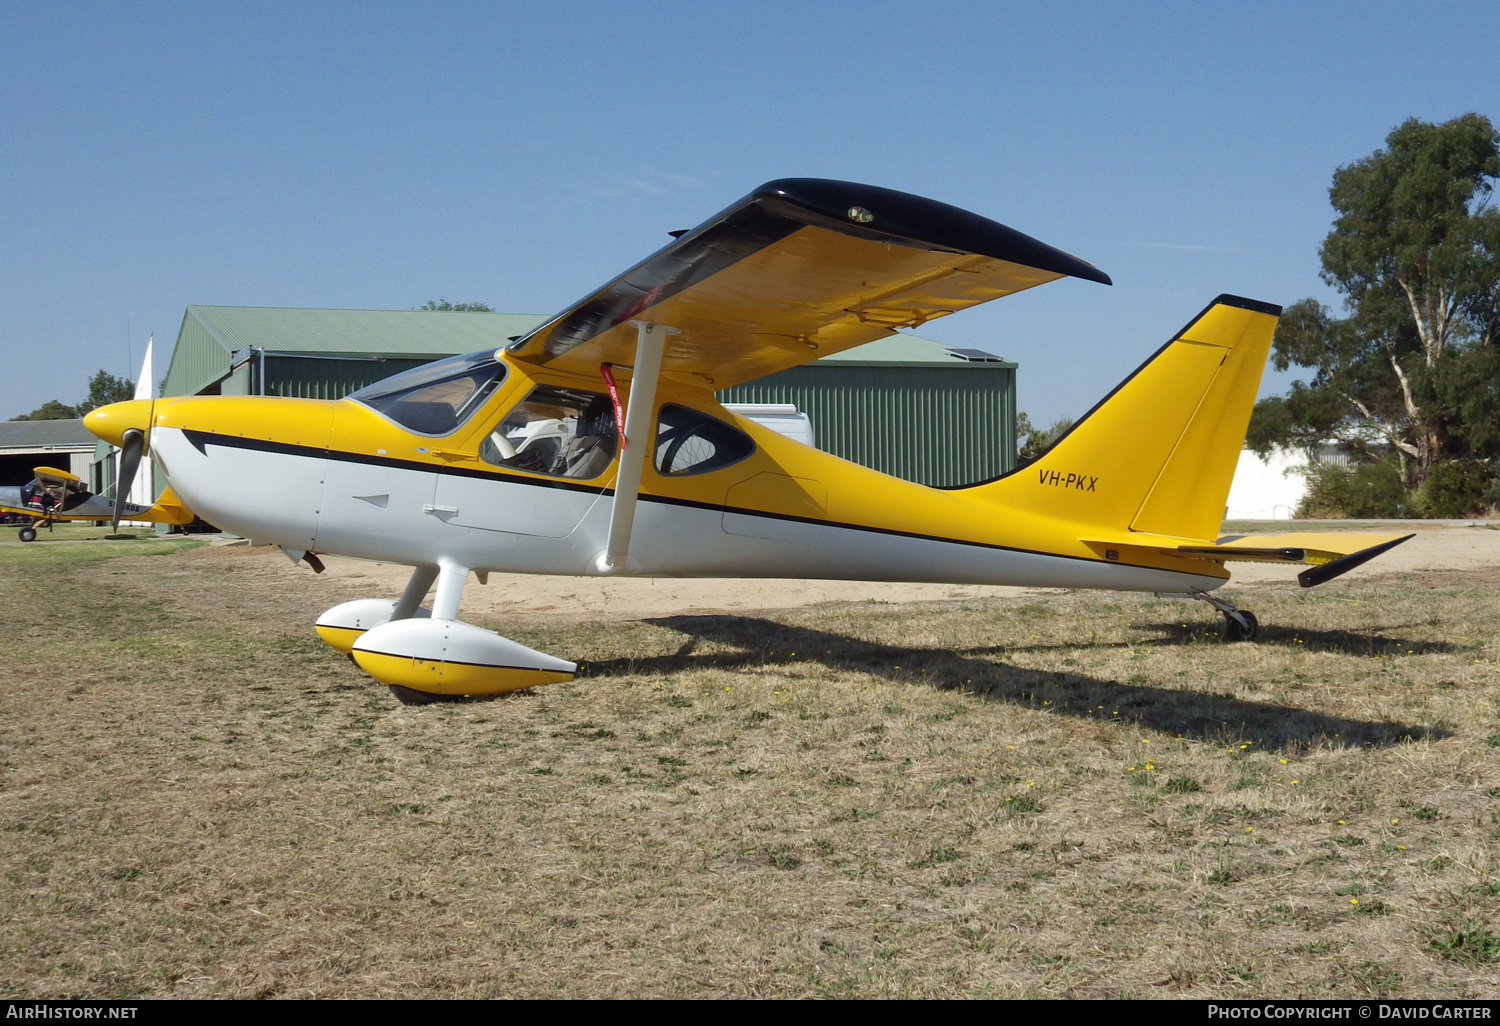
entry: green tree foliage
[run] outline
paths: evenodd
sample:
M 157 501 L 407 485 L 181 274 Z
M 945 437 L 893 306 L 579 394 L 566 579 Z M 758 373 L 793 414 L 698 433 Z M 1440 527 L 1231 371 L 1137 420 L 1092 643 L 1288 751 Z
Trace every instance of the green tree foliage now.
M 18 416 L 15 420 L 29 421 L 73 419 L 79 416 L 75 408 L 64 404 L 55 399 L 46 402 L 38 408 L 26 414 Z
M 1436 518 L 1458 518 L 1468 516 L 1491 504 L 1491 467 L 1481 460 L 1461 459 L 1435 464 L 1415 494 L 1415 510 L 1424 516 Z
M 39 408 L 14 419 L 19 420 L 52 420 L 81 418 L 94 409 L 111 403 L 130 400 L 134 394 L 134 384 L 130 380 L 117 377 L 101 369 L 89 380 L 87 397 L 77 406 L 69 406 L 55 399 L 47 401 Z
M 1315 464 L 1308 472 L 1308 489 L 1296 511 L 1297 518 L 1330 519 L 1359 518 L 1394 518 L 1411 516 L 1416 512 L 1413 508 L 1399 467 L 1393 459 L 1383 459 L 1372 462 L 1356 464 L 1346 469 L 1332 464 Z
M 1500 325 L 1500 213 L 1489 205 L 1495 179 L 1500 175 L 1500 137 L 1486 117 L 1471 113 L 1437 126 L 1411 118 L 1389 133 L 1385 148 L 1335 171 L 1329 196 L 1337 217 L 1321 249 L 1322 278 L 1343 295 L 1347 316 L 1340 319 L 1311 298 L 1288 307 L 1276 332 L 1273 360 L 1279 371 L 1294 366 L 1311 369 L 1311 381 L 1295 383 L 1288 394 L 1258 402 L 1248 437 L 1252 447 L 1263 453 L 1275 444 L 1308 448 L 1332 438 L 1369 463 L 1390 456 L 1405 486 L 1419 488 L 1440 464 L 1492 459 L 1500 455 L 1500 360 L 1495 352 Z
M 1483 461 L 1468 459 L 1451 460 L 1434 465 L 1420 487 L 1408 490 L 1397 462 L 1389 457 L 1371 462 L 1355 464 L 1347 469 L 1325 464 L 1313 466 L 1308 475 L 1309 490 L 1298 507 L 1297 516 L 1316 518 L 1387 518 L 1398 517 L 1463 518 L 1495 502 L 1490 467 Z
M 97 408 L 114 403 L 131 400 L 134 396 L 134 383 L 127 379 L 116 377 L 101 369 L 89 380 L 89 391 L 83 402 L 76 407 L 76 416 L 81 417 Z
M 1065 416 L 1059 419 L 1046 429 L 1038 429 L 1032 425 L 1027 414 L 1023 411 L 1017 415 L 1016 438 L 1018 447 L 1017 458 L 1017 466 L 1025 466 L 1037 458 L 1071 428 L 1074 422 L 1071 417 Z
M 422 306 L 416 309 L 424 311 L 449 312 L 478 312 L 491 313 L 495 312 L 489 305 L 477 302 L 467 303 L 451 303 L 441 298 L 437 301 L 429 300 Z

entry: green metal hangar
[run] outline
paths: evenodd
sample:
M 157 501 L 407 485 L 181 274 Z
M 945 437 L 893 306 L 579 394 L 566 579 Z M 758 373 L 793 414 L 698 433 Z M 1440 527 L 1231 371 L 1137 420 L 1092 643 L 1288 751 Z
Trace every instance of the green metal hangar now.
M 933 486 L 953 487 L 991 478 L 1015 469 L 1015 364 L 977 350 L 953 349 L 911 334 L 899 334 L 718 393 L 724 403 L 765 405 L 792 404 L 809 417 L 819 449 L 904 479 Z M 337 398 L 397 372 L 442 357 L 504 346 L 545 319 L 535 314 L 190 306 L 186 311 L 163 387 L 162 395 L 222 394 Z
M 1014 469 L 1016 450 L 1016 364 L 979 350 L 948 348 L 934 341 L 909 334 L 898 334 L 718 392 L 717 399 L 727 404 L 793 404 L 812 420 L 818 449 L 906 480 L 937 487 L 955 487 L 993 478 Z

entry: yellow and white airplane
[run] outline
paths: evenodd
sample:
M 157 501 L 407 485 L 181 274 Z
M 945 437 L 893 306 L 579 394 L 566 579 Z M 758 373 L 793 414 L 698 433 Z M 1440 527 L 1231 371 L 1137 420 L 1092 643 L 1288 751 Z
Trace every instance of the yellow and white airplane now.
M 406 701 L 494 693 L 570 679 L 577 666 L 456 619 L 468 574 L 509 573 L 880 580 L 1132 590 L 1198 597 L 1225 613 L 1231 639 L 1254 637 L 1255 617 L 1213 597 L 1234 559 L 1307 564 L 1303 586 L 1325 582 L 1405 539 L 1344 534 L 1218 538 L 1221 516 L 1280 309 L 1229 295 L 1216 299 L 1037 460 L 995 480 L 945 490 L 904 482 L 795 442 L 723 408 L 714 392 L 1065 276 L 1110 283 L 1097 268 L 1009 228 L 947 204 L 876 187 L 816 179 L 784 179 L 761 187 L 509 346 L 427 364 L 335 401 L 255 397 L 191 397 L 120 403 L 92 412 L 84 421 L 102 439 L 138 450 L 146 437 L 157 468 L 190 508 L 227 531 L 276 543 L 319 570 L 319 552 L 411 565 L 414 574 L 400 599 L 365 599 L 337 606 L 318 618 L 318 634 Z

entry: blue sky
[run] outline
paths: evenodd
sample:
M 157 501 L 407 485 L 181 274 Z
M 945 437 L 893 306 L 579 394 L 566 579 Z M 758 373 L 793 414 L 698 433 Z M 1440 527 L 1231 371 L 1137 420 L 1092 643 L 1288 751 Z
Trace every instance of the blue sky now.
M 0 418 L 20 414 L 51 398 L 76 403 L 95 369 L 132 377 L 148 331 L 158 336 L 158 378 L 189 303 L 408 309 L 432 298 L 485 301 L 500 310 L 552 314 L 765 180 L 789 176 L 836 177 L 906 190 L 969 208 L 1094 262 L 1114 278 L 1114 287 L 1068 280 L 927 325 L 921 334 L 1019 361 L 1020 405 L 1039 422 L 1083 412 L 1221 291 L 1284 304 L 1309 295 L 1338 303 L 1318 278 L 1317 249 L 1331 222 L 1326 190 L 1334 168 L 1369 154 L 1407 116 L 1436 122 L 1473 110 L 1495 117 L 1500 8 L 1492 4 L 1196 4 L 820 3 L 32 3 L 8 0 L 0 13 Z

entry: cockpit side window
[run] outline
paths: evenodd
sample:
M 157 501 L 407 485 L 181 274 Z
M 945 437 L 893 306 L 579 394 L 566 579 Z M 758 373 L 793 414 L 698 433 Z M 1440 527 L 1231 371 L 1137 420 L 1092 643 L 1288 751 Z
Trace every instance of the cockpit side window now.
M 484 403 L 506 376 L 506 366 L 498 360 L 496 350 L 488 350 L 437 361 L 397 374 L 352 393 L 348 397 L 373 409 L 410 431 L 431 436 L 449 435 L 463 425 Z
M 653 462 L 657 473 L 668 477 L 693 475 L 711 472 L 748 458 L 755 450 L 754 442 L 738 429 L 692 409 L 667 403 L 660 408 Z
M 481 459 L 493 465 L 550 476 L 589 480 L 605 473 L 615 455 L 617 435 L 610 400 L 603 394 L 556 386 L 536 386 L 485 438 L 478 449 Z

